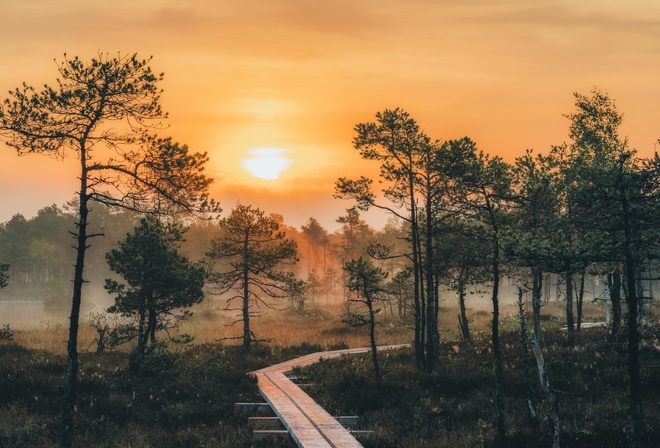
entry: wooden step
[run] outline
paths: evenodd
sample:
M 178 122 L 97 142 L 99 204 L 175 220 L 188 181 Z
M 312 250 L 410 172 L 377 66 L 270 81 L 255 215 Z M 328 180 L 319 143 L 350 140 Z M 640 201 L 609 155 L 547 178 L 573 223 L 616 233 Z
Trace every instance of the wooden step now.
M 286 378 L 282 371 L 273 370 L 256 372 L 262 396 L 269 402 L 288 430 L 295 443 L 302 448 L 330 448 L 334 447 L 349 448 L 358 448 L 362 446 L 341 424 L 323 409 L 299 388 Z
M 374 432 L 375 431 L 369 430 L 351 430 L 353 429 L 349 430 L 349 433 L 355 437 L 363 439 L 366 438 L 373 436 Z
M 240 415 L 259 416 L 273 417 L 275 414 L 273 410 L 269 404 L 264 402 L 265 403 L 235 403 L 235 412 Z
M 359 417 L 357 416 L 339 416 L 335 418 L 343 427 L 348 429 L 353 428 L 358 425 Z
M 254 430 L 252 433 L 252 439 L 255 441 L 261 441 L 266 440 L 291 438 L 289 432 L 285 430 Z
M 278 417 L 248 417 L 248 423 L 253 430 L 283 430 L 284 426 L 281 421 Z

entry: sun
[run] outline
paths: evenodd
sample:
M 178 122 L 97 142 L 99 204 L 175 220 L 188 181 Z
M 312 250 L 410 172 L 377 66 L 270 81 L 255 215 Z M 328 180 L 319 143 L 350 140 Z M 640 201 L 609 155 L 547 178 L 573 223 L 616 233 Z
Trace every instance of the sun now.
M 247 151 L 250 157 L 241 159 L 241 165 L 254 177 L 267 180 L 274 180 L 279 178 L 280 174 L 287 169 L 292 160 L 283 156 L 288 150 L 280 148 L 254 148 Z

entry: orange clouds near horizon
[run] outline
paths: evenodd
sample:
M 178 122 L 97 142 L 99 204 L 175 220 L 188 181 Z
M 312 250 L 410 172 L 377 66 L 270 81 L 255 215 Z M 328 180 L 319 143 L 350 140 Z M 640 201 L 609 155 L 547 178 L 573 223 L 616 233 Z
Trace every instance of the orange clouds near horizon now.
M 0 54 L 4 60 L 0 76 L 0 98 L 24 81 L 36 87 L 56 83 L 56 60 L 65 53 L 87 59 L 102 52 L 153 56 L 152 68 L 165 73 L 163 105 L 170 114 L 166 133 L 196 151 L 207 151 L 211 159 L 208 170 L 217 180 L 213 190 L 227 212 L 239 200 L 283 215 L 287 223 L 298 225 L 312 215 L 328 227 L 351 203 L 332 199 L 334 180 L 340 176 L 377 175 L 374 166 L 362 161 L 352 147 L 353 129 L 358 122 L 372 121 L 376 112 L 399 106 L 409 112 L 431 138 L 444 140 L 469 136 L 486 152 L 511 160 L 531 148 L 540 153 L 567 140 L 568 120 L 561 115 L 573 111 L 573 92 L 588 93 L 594 85 L 606 91 L 625 115 L 621 132 L 642 155 L 651 155 L 660 136 L 660 57 L 660 4 L 651 0 L 624 3 L 598 0 L 559 1 L 487 0 L 417 0 L 402 2 L 331 0 L 323 2 L 256 0 L 129 1 L 73 0 L 54 2 L 34 1 L 1 3 L 0 14 L 10 18 L 0 30 Z M 63 163 L 34 155 L 20 157 L 0 144 L 0 188 L 3 193 L 0 222 L 19 212 L 31 217 L 39 208 L 71 199 L 76 189 L 76 174 L 72 159 Z M 280 148 L 289 162 L 273 181 L 252 177 L 242 163 L 254 148 Z M 375 224 L 387 218 L 379 215 L 371 218 Z

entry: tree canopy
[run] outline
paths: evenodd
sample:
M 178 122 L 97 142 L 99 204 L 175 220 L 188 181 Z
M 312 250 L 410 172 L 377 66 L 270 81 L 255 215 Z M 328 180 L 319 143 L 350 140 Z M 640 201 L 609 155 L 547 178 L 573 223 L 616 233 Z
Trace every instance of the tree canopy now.
M 40 91 L 25 84 L 9 92 L 0 107 L 0 138 L 20 154 L 35 153 L 48 155 L 57 159 L 74 153 L 79 164 L 78 210 L 76 228 L 76 259 L 74 271 L 68 346 L 68 363 L 63 412 L 63 447 L 73 445 L 73 426 L 78 366 L 77 345 L 85 254 L 89 245 L 88 238 L 98 234 L 88 232 L 90 200 L 147 213 L 215 212 L 218 206 L 209 198 L 208 188 L 213 180 L 202 172 L 209 156 L 205 153 L 191 153 L 188 147 L 156 134 L 162 129 L 161 120 L 167 117 L 161 106 L 162 89 L 158 86 L 164 75 L 155 73 L 150 68 L 151 59 L 141 59 L 136 54 L 112 56 L 100 52 L 97 57 L 87 61 L 77 57 L 70 58 L 65 54 L 63 60 L 56 62 L 59 75 L 53 88 L 46 83 Z
M 201 262 L 193 263 L 178 253 L 178 245 L 182 240 L 185 229 L 181 225 L 174 223 L 165 223 L 155 218 L 143 218 L 138 226 L 121 241 L 116 248 L 107 253 L 106 258 L 111 270 L 123 277 L 125 284 L 112 279 L 106 279 L 105 287 L 109 294 L 115 294 L 115 303 L 107 311 L 132 318 L 131 332 L 124 332 L 125 339 L 137 338 L 138 342 L 133 359 L 134 365 L 138 365 L 149 338 L 153 345 L 156 341 L 156 332 L 173 328 L 178 320 L 186 319 L 191 316 L 189 308 L 193 305 L 202 301 L 204 297 L 204 286 L 207 273 L 206 266 Z
M 248 349 L 256 339 L 250 325 L 251 318 L 259 316 L 255 308 L 261 305 L 270 308 L 273 304 L 271 300 L 285 297 L 294 278 L 293 272 L 282 269 L 286 265 L 291 265 L 297 263 L 297 246 L 295 242 L 286 238 L 285 232 L 281 231 L 278 221 L 268 216 L 261 209 L 239 204 L 227 217 L 220 220 L 219 224 L 223 235 L 212 240 L 210 248 L 207 254 L 211 260 L 225 262 L 216 264 L 214 272 L 210 275 L 210 282 L 216 286 L 215 294 L 227 294 L 227 309 L 240 311 L 238 321 L 243 321 L 243 333 L 241 337 L 244 349 Z M 233 304 L 238 301 L 239 307 Z

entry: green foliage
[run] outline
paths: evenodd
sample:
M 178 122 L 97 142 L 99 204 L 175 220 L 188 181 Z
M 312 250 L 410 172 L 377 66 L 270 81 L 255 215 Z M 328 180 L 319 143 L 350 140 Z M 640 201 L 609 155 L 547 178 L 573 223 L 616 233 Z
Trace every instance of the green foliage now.
M 417 352 L 417 365 L 433 371 L 438 360 L 439 340 L 438 324 L 437 277 L 442 270 L 437 264 L 439 258 L 434 255 L 433 239 L 439 222 L 444 219 L 447 208 L 447 199 L 451 192 L 456 166 L 465 165 L 463 158 L 456 158 L 448 145 L 430 139 L 411 116 L 399 107 L 376 113 L 375 122 L 361 123 L 355 126 L 356 136 L 352 142 L 363 159 L 378 161 L 380 165 L 379 182 L 382 187 L 382 195 L 387 201 L 381 200 L 373 189 L 373 180 L 364 176 L 357 179 L 338 178 L 335 187 L 335 197 L 354 200 L 361 211 L 375 208 L 388 211 L 409 225 L 408 249 L 396 255 L 408 258 L 412 263 L 414 291 L 415 336 L 414 341 Z M 372 250 L 377 247 L 376 253 L 385 259 L 383 246 L 371 245 Z
M 250 318 L 260 315 L 255 309 L 260 306 L 273 307 L 272 299 L 281 299 L 292 293 L 291 289 L 302 285 L 296 285 L 293 272 L 283 270 L 284 265 L 291 265 L 297 262 L 297 245 L 293 240 L 287 239 L 284 231 L 280 230 L 280 223 L 272 216 L 266 216 L 262 210 L 239 204 L 228 216 L 219 222 L 223 235 L 211 241 L 211 246 L 207 254 L 211 260 L 225 262 L 216 264 L 215 269 L 210 276 L 210 281 L 216 288 L 215 294 L 231 293 L 227 300 L 227 309 L 241 311 L 238 320 L 243 322 L 243 345 L 247 350 L 255 339 L 250 326 Z
M 340 252 L 340 259 L 345 262 L 351 259 L 357 258 L 364 253 L 370 239 L 373 235 L 373 231 L 363 219 L 361 219 L 360 213 L 357 207 L 346 208 L 346 215 L 337 217 L 336 222 L 342 225 L 341 230 L 341 234 L 343 241 Z
M 178 253 L 178 244 L 183 238 L 184 228 L 177 224 L 169 224 L 153 218 L 144 218 L 136 229 L 118 244 L 118 248 L 111 250 L 106 257 L 111 270 L 122 276 L 126 284 L 110 279 L 106 279 L 106 288 L 109 293 L 116 294 L 115 304 L 107 310 L 130 318 L 134 321 L 111 329 L 110 340 L 112 344 L 138 337 L 138 354 L 142 353 L 148 337 L 154 340 L 155 332 L 175 327 L 180 320 L 189 318 L 191 314 L 188 309 L 193 305 L 202 301 L 204 297 L 203 287 L 207 274 L 205 265 L 201 262 L 193 263 Z
M 375 303 L 380 299 L 384 292 L 384 288 L 383 283 L 388 274 L 378 267 L 374 266 L 372 262 L 361 257 L 357 260 L 351 260 L 344 264 L 344 270 L 348 273 L 347 288 L 354 294 L 348 301 L 347 314 L 343 320 L 350 325 L 357 326 L 372 324 L 374 315 L 377 311 L 374 307 Z M 367 307 L 363 311 L 360 306 Z
M 72 242 L 70 232 L 74 227 L 77 203 L 72 201 L 62 206 L 52 205 L 40 209 L 34 217 L 27 219 L 20 215 L 16 215 L 6 222 L 0 224 L 0 259 L 11 266 L 5 273 L 9 284 L 0 293 L 0 298 L 8 300 L 36 298 L 42 299 L 49 312 L 69 311 L 71 303 L 71 282 L 72 266 L 75 262 L 75 252 L 71 246 Z M 137 224 L 137 214 L 120 210 L 111 210 L 105 205 L 95 204 L 93 208 L 94 221 L 89 227 L 95 232 L 103 233 L 104 238 L 95 239 L 93 245 L 88 248 L 85 261 L 86 279 L 92 284 L 100 284 L 111 274 L 105 262 L 105 254 L 120 239 Z
M 4 326 L 0 327 L 0 341 L 12 341 L 14 336 L 14 335 L 10 328 L 9 324 L 5 324 Z
M 8 275 L 7 273 L 9 269 L 10 265 L 5 263 L 0 263 L 0 289 L 5 288 L 8 284 Z
M 321 295 L 323 288 L 322 278 L 317 274 L 315 270 L 311 270 L 308 274 L 307 278 L 305 282 L 306 297 L 310 299 L 312 303 L 315 303 L 316 299 Z
M 138 333 L 137 329 L 134 324 L 120 324 L 112 328 L 108 334 L 107 345 L 109 347 L 113 347 L 121 345 L 130 341 L 138 337 Z
M 179 357 L 178 353 L 170 351 L 164 342 L 158 342 L 148 346 L 145 351 L 140 369 L 140 376 L 153 377 L 159 375 L 172 375 L 175 371 L 175 365 Z
M 569 136 L 573 141 L 572 149 L 573 163 L 574 167 L 587 166 L 615 160 L 627 144 L 628 141 L 619 139 L 618 130 L 623 121 L 623 117 L 617 110 L 613 100 L 604 92 L 598 88 L 593 88 L 589 95 L 574 93 L 576 112 L 565 115 L 570 121 Z
M 293 278 L 288 280 L 286 284 L 286 293 L 290 300 L 291 304 L 297 312 L 305 312 L 306 295 L 307 291 L 306 283 L 304 280 Z
M 163 214 L 217 212 L 219 207 L 207 195 L 212 180 L 202 172 L 209 155 L 205 153 L 191 153 L 186 146 L 152 133 L 161 126 L 155 121 L 167 117 L 161 107 L 161 90 L 158 86 L 164 75 L 152 72 L 149 59 L 139 59 L 137 55 L 112 57 L 100 52 L 97 57 L 85 62 L 77 57 L 56 61 L 59 76 L 54 87 L 45 84 L 40 92 L 26 83 L 10 92 L 0 104 L 0 139 L 20 154 L 35 153 L 61 158 L 74 154 L 78 161 L 80 185 L 76 232 L 76 252 L 68 345 L 69 369 L 66 380 L 62 425 L 65 429 L 62 439 L 62 447 L 72 447 L 77 376 L 77 339 L 85 266 L 85 255 L 89 245 L 88 238 L 101 235 L 88 228 L 91 201 L 136 211 Z
M 565 198 L 562 189 L 561 181 L 554 166 L 556 162 L 549 158 L 528 151 L 525 155 L 517 158 L 512 169 L 515 195 L 514 200 L 515 205 L 512 211 L 513 216 L 510 228 L 505 236 L 503 243 L 504 249 L 517 265 L 537 268 L 547 271 L 556 271 L 559 267 L 562 252 L 566 252 L 564 248 L 566 242 L 564 230 L 564 223 L 561 218 L 562 202 Z

